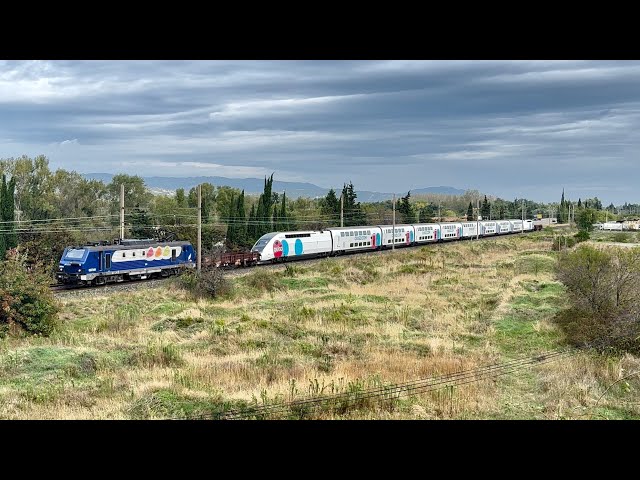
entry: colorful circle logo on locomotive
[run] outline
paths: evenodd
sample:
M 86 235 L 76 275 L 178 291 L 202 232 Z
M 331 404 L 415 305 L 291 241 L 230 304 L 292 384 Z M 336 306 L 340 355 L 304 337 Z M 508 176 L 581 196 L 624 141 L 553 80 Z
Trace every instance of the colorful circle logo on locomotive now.
M 282 242 L 278 241 L 280 240 L 275 240 L 273 244 L 273 253 L 275 258 L 279 258 L 282 257 L 283 253 L 283 247 Z

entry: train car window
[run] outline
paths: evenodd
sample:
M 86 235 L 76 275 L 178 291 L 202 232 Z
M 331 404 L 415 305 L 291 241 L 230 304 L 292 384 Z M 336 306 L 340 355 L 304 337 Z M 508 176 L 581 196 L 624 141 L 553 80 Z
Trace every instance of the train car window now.
M 132 252 L 132 256 L 135 257 L 136 256 L 136 252 L 134 252 L 136 251 Z
M 174 262 L 176 261 L 176 250 L 174 249 L 172 249 L 171 261 Z
M 121 252 L 124 254 L 122 255 L 124 259 L 125 257 L 126 259 L 126 252 Z
M 101 252 L 97 252 L 98 254 L 98 271 L 101 271 L 102 269 L 102 257 L 103 253 Z
M 111 253 L 107 253 L 106 255 L 105 253 L 105 269 L 107 269 L 107 270 L 111 268 Z
M 353 247 L 353 243 L 350 243 L 350 247 Z

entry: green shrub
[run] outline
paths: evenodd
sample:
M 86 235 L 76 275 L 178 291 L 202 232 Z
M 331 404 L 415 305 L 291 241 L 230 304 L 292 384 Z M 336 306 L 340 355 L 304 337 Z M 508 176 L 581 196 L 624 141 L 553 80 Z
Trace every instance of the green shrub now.
M 578 241 L 576 242 L 581 242 L 586 241 L 590 239 L 590 235 L 588 231 L 584 230 L 580 230 L 577 234 L 574 235 L 574 238 Z
M 270 292 L 276 289 L 278 285 L 278 273 L 272 272 L 265 270 L 259 269 L 254 272 L 244 277 L 244 281 L 247 286 L 256 290 Z
M 619 232 L 614 234 L 612 239 L 614 242 L 625 243 L 630 243 L 634 240 L 632 240 L 632 236 L 630 233 L 626 232 Z
M 566 285 L 571 307 L 563 312 L 557 320 L 570 342 L 580 345 L 591 345 L 599 349 L 624 351 L 636 354 L 640 353 L 640 250 L 623 248 L 597 249 L 589 246 L 581 245 L 576 251 L 561 254 L 558 261 L 557 276 Z
M 195 297 L 208 297 L 213 298 L 232 295 L 232 284 L 226 279 L 222 270 L 215 268 L 202 270 L 199 275 L 194 271 L 186 272 L 178 278 L 182 287 L 189 292 Z
M 49 287 L 50 279 L 39 267 L 28 271 L 25 265 L 25 258 L 14 250 L 7 254 L 7 259 L 0 263 L 0 336 L 4 336 L 9 332 L 23 332 L 48 336 L 52 333 L 56 325 L 59 307 Z

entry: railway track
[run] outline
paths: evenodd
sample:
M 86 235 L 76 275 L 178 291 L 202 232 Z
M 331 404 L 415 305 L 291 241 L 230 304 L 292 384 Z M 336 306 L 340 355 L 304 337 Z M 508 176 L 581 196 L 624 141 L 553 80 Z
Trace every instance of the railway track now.
M 393 249 L 364 251 L 345 253 L 335 257 L 327 257 L 313 258 L 288 262 L 282 262 L 271 264 L 257 265 L 261 269 L 281 270 L 285 269 L 286 265 L 295 264 L 311 264 L 321 262 L 333 258 L 342 258 L 355 257 L 363 255 L 384 255 L 391 254 L 397 251 L 411 251 L 412 248 L 429 246 L 435 248 L 441 248 L 447 245 L 463 242 L 490 241 L 512 237 L 514 235 L 497 235 L 488 237 L 472 238 L 447 242 L 421 244 L 408 247 L 404 246 Z M 167 278 L 130 281 L 94 286 L 79 286 L 52 284 L 49 286 L 53 293 L 86 293 L 95 292 L 99 289 L 108 291 L 113 290 L 131 290 L 143 287 L 147 288 L 158 285 L 170 280 L 175 277 Z M 250 274 L 254 267 L 240 267 L 236 268 L 223 268 L 227 276 L 240 276 Z M 519 232 L 516 236 L 523 235 Z M 523 232 L 525 234 L 532 232 Z

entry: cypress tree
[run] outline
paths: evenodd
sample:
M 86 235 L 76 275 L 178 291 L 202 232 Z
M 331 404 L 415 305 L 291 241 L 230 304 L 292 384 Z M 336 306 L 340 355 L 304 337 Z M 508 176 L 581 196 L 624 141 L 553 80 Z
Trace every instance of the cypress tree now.
M 256 221 L 256 213 L 255 204 L 253 204 L 251 208 L 249 216 L 249 220 L 247 228 L 247 232 L 248 240 L 252 244 L 256 242 L 258 238 L 257 236 Z
M 481 211 L 481 215 L 483 219 L 488 219 L 490 215 L 490 205 L 487 199 L 486 194 L 482 203 Z
M 558 222 L 561 223 L 565 223 L 566 218 L 565 215 L 565 211 L 566 205 L 565 200 L 564 189 L 563 187 L 562 193 L 559 211 L 558 214 Z
M 469 204 L 467 212 L 467 220 L 470 221 L 474 220 L 473 215 L 473 207 L 471 202 L 469 202 Z
M 244 189 L 238 197 L 236 209 L 236 216 L 235 220 L 236 224 L 235 232 L 236 238 L 236 243 L 240 245 L 244 246 L 248 243 L 246 218 L 244 202 Z

